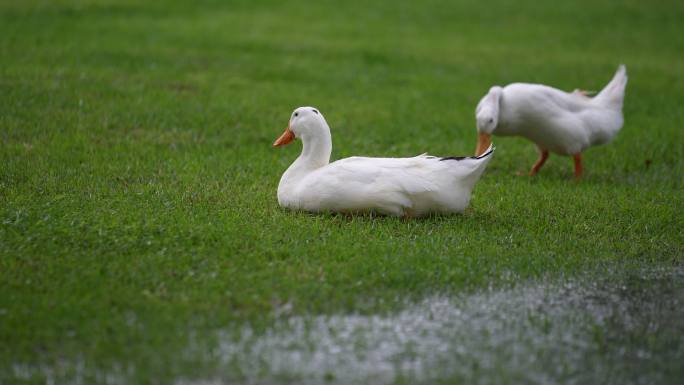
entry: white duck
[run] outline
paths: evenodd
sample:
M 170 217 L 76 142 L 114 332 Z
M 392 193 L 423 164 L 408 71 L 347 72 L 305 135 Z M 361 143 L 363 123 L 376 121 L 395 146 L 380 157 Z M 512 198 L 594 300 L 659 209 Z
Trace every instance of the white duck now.
M 468 206 L 472 190 L 491 158 L 492 146 L 479 157 L 437 157 L 422 155 L 410 158 L 386 158 L 352 157 L 329 163 L 332 147 L 330 129 L 323 115 L 314 107 L 300 107 L 294 111 L 284 132 L 274 143 L 274 147 L 287 144 L 300 137 L 304 146 L 301 154 L 282 176 L 278 188 L 278 201 L 281 207 L 316 212 L 328 211 L 346 212 L 375 211 L 387 215 L 416 217 L 432 213 L 461 213 Z
M 484 154 L 491 142 L 491 135 L 510 136 L 522 136 L 536 143 L 541 155 L 530 171 L 530 175 L 535 175 L 543 165 L 548 157 L 550 151 L 563 155 L 573 155 L 575 166 L 575 177 L 580 179 L 582 172 L 581 152 L 590 146 L 608 143 L 623 126 L 623 115 L 622 110 L 627 78 L 625 65 L 620 65 L 613 78 L 603 90 L 593 97 L 588 97 L 585 92 L 579 90 L 569 93 L 547 86 L 538 84 L 514 83 L 504 87 L 494 86 L 480 101 L 476 110 L 477 127 L 479 134 L 476 154 Z

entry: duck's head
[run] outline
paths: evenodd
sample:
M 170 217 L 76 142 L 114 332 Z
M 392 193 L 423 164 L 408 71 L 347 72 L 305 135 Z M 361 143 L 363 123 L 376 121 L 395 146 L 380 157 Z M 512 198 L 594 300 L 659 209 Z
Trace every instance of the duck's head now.
M 476 150 L 476 155 L 478 156 L 484 153 L 489 147 L 491 143 L 491 137 L 498 125 L 500 100 L 502 92 L 502 88 L 498 86 L 494 86 L 490 90 L 479 102 L 476 109 L 476 118 L 478 134 L 478 142 Z
M 280 137 L 273 143 L 273 148 L 291 143 L 294 139 L 299 138 L 306 140 L 307 137 L 314 137 L 324 135 L 329 135 L 329 129 L 325 119 L 318 109 L 311 107 L 299 107 L 293 111 L 288 126 Z

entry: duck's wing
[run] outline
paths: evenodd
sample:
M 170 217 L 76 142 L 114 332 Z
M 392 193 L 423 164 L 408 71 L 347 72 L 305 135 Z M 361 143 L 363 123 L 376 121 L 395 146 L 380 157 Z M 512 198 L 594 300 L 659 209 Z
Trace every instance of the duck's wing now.
M 514 117 L 519 117 L 523 119 L 544 119 L 563 114 L 581 111 L 591 106 L 591 98 L 575 93 L 569 93 L 546 85 L 525 83 L 512 83 L 504 88 L 503 103 L 503 113 L 507 112 Z
M 438 186 L 431 178 L 431 171 L 427 162 L 435 162 L 439 160 L 426 156 L 420 156 L 412 158 L 377 158 L 355 157 L 339 160 L 311 173 L 302 184 L 301 194 L 305 201 L 320 207 L 333 210 L 360 210 L 376 208 L 387 211 L 395 207 L 408 208 L 412 207 L 411 195 L 429 192 L 437 190 Z
M 433 191 L 438 187 L 430 179 L 431 170 L 428 164 L 433 158 L 425 155 L 421 155 L 411 158 L 376 158 L 356 157 L 346 158 L 330 164 L 320 176 L 333 184 L 350 185 L 354 187 L 364 186 L 368 189 L 395 191 L 401 191 L 410 194 L 416 194 Z
M 570 93 L 548 86 L 541 86 L 539 89 L 539 97 L 546 101 L 546 106 L 548 109 L 574 113 L 583 111 L 589 108 L 593 108 L 591 102 L 591 98 L 584 95 L 578 92 L 570 92 Z

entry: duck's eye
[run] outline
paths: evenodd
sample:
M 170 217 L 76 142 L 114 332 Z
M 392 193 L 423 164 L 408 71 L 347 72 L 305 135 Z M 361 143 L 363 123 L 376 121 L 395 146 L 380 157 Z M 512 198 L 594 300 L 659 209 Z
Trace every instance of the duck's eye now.
M 489 123 L 493 123 L 494 120 L 492 119 L 494 118 L 490 118 L 489 121 Z
M 318 111 L 316 109 L 312 109 L 313 112 L 317 114 L 318 114 Z
M 294 116 L 297 117 L 298 115 L 297 111 L 296 113 L 295 111 Z

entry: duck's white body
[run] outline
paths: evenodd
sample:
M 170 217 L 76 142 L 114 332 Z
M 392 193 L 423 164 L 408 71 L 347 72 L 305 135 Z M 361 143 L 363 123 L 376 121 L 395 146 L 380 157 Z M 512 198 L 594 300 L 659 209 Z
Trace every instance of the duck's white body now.
M 594 97 L 588 97 L 582 92 L 567 92 L 541 84 L 515 83 L 502 87 L 493 87 L 477 106 L 476 115 L 480 135 L 517 136 L 525 137 L 535 143 L 542 153 L 550 151 L 562 155 L 577 155 L 589 147 L 609 143 L 623 126 L 623 115 L 622 110 L 627 78 L 625 66 L 621 65 L 608 85 Z M 486 140 L 477 151 L 487 146 Z
M 408 158 L 386 158 L 352 157 L 329 163 L 332 146 L 329 127 L 321 114 L 311 107 L 302 107 L 294 111 L 288 130 L 303 141 L 302 153 L 282 176 L 278 188 L 278 202 L 282 207 L 317 212 L 327 211 L 344 212 L 374 211 L 389 215 L 418 217 L 431 213 L 461 213 L 468 206 L 473 188 L 490 160 L 493 148 L 480 157 L 464 158 L 441 158 L 425 155 Z

